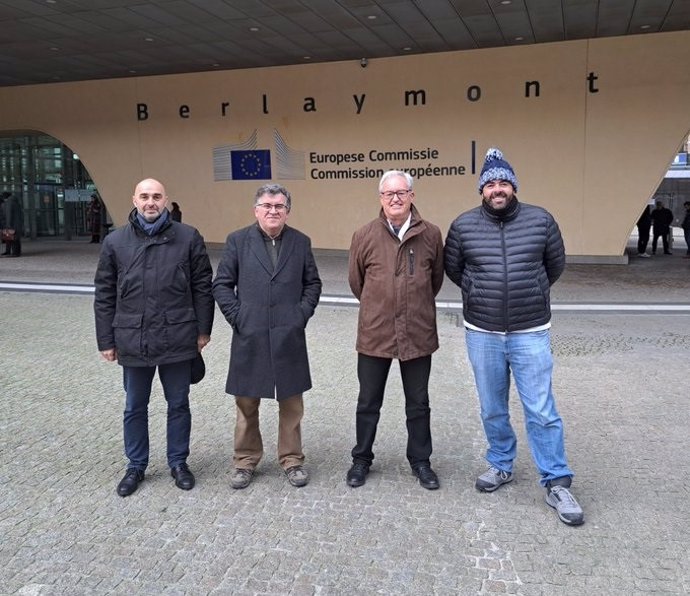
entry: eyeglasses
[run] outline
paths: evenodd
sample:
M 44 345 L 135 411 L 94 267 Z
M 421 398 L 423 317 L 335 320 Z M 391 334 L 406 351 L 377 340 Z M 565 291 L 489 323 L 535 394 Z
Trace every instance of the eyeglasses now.
M 402 189 L 404 190 L 380 192 L 380 196 L 389 201 L 393 200 L 393 198 L 397 196 L 399 199 L 404 200 L 412 193 L 412 189 Z
M 287 205 L 280 203 L 276 204 L 266 203 L 262 203 L 254 205 L 264 211 L 269 212 L 274 209 L 279 213 L 285 212 L 287 209 Z

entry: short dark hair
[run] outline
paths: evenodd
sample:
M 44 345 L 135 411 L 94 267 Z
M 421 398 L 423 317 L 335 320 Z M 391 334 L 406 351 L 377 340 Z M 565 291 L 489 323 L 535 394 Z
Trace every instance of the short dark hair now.
M 267 184 L 260 187 L 256 192 L 254 199 L 254 205 L 256 206 L 259 200 L 263 195 L 268 194 L 272 196 L 280 194 L 284 195 L 286 199 L 286 203 L 287 211 L 289 212 L 291 208 L 291 196 L 288 190 L 284 186 L 277 184 Z

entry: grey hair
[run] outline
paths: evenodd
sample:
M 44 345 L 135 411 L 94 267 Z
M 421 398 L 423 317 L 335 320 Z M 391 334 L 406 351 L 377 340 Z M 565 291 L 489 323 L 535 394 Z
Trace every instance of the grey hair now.
M 256 192 L 254 199 L 254 206 L 258 205 L 261 197 L 267 194 L 273 196 L 280 194 L 284 195 L 286 199 L 286 203 L 287 211 L 289 212 L 291 208 L 291 195 L 287 189 L 283 186 L 278 184 L 267 184 L 260 187 Z
M 414 181 L 413 177 L 408 173 L 404 171 L 398 170 L 389 170 L 384 173 L 381 178 L 379 182 L 378 189 L 380 193 L 383 185 L 388 178 L 399 176 L 405 178 L 408 186 L 408 190 L 412 190 Z

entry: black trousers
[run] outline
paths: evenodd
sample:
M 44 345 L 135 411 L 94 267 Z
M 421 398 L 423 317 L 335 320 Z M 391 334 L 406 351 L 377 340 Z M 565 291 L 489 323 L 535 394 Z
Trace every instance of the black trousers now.
M 670 229 L 654 229 L 653 234 L 652 249 L 653 253 L 656 253 L 658 242 L 660 236 L 662 240 L 664 253 L 669 253 L 669 235 Z
M 428 386 L 431 367 L 431 355 L 411 360 L 399 362 L 405 398 L 406 421 L 408 438 L 406 455 L 411 467 L 415 469 L 423 465 L 429 465 L 432 448 Z M 388 358 L 381 358 L 358 354 L 357 370 L 360 388 L 356 412 L 356 435 L 357 443 L 351 453 L 354 463 L 371 464 L 374 458 L 373 448 L 388 375 L 392 360 Z
M 17 234 L 14 241 L 8 242 L 5 243 L 5 250 L 4 254 L 8 255 L 21 256 L 21 239 Z
M 645 253 L 649 242 L 650 234 L 650 228 L 642 228 L 638 227 L 638 254 L 642 254 Z

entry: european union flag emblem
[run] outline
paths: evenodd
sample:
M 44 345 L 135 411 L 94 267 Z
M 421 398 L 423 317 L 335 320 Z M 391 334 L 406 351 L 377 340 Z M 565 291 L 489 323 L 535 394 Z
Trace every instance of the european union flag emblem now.
M 268 180 L 272 178 L 271 173 L 271 165 L 270 150 L 233 150 L 230 155 L 232 176 L 232 180 Z

